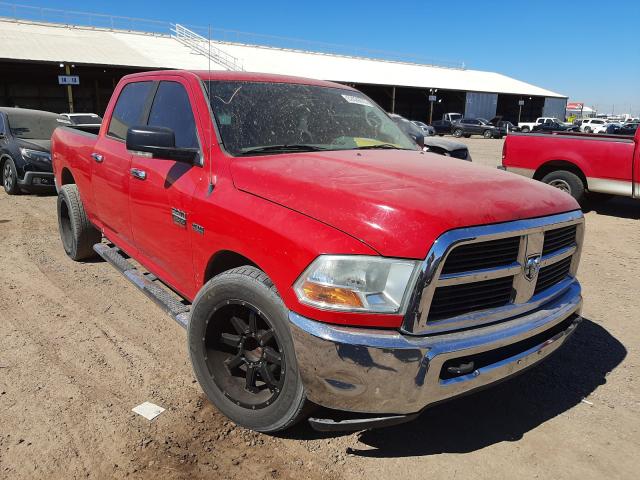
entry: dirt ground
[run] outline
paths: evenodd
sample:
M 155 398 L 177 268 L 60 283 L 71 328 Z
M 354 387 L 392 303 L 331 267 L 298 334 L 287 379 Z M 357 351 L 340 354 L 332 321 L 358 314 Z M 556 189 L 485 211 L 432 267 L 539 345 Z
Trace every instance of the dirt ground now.
M 636 479 L 640 470 L 640 357 L 640 202 L 615 198 L 587 213 L 587 236 L 579 274 L 584 287 L 584 322 L 570 341 L 545 363 L 517 378 L 492 389 L 432 408 L 411 424 L 381 430 L 334 436 L 316 434 L 305 424 L 278 437 L 251 433 L 228 422 L 204 397 L 189 366 L 184 332 L 106 263 L 75 263 L 66 257 L 58 240 L 54 196 L 0 196 L 0 479 L 134 478 L 401 479 L 473 478 Z M 500 157 L 500 140 L 467 139 L 475 162 L 494 168 Z M 130 410 L 147 399 L 167 409 L 151 423 Z

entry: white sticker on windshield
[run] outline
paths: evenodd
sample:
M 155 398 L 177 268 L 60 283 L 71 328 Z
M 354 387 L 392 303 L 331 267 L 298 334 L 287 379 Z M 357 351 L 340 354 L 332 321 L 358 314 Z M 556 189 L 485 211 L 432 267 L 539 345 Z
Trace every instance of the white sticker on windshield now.
M 341 94 L 341 95 L 346 101 L 350 103 L 362 105 L 370 107 L 374 107 L 373 106 L 367 99 L 357 96 L 353 95 Z

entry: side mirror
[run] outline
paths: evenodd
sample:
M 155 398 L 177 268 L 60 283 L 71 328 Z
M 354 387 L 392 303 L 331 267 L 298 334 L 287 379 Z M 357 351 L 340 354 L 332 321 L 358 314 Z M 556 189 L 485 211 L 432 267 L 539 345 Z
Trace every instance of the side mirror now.
M 424 148 L 425 144 L 425 139 L 424 135 L 419 134 L 415 136 L 415 142 L 422 148 Z
M 126 143 L 126 147 L 128 151 L 149 153 L 153 158 L 173 160 L 192 164 L 197 160 L 199 152 L 198 149 L 190 148 L 175 148 L 175 135 L 172 129 L 164 127 L 141 126 L 139 127 L 131 127 L 127 130 Z

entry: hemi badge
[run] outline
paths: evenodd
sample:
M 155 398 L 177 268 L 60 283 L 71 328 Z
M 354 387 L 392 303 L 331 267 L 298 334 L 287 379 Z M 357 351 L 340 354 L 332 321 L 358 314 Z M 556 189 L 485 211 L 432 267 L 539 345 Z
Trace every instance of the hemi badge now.
M 192 227 L 195 232 L 201 235 L 204 235 L 205 228 L 200 225 L 195 223 L 192 223 Z
M 186 220 L 187 216 L 185 212 L 175 208 L 172 208 L 172 218 L 174 223 L 181 226 L 186 226 L 187 221 Z

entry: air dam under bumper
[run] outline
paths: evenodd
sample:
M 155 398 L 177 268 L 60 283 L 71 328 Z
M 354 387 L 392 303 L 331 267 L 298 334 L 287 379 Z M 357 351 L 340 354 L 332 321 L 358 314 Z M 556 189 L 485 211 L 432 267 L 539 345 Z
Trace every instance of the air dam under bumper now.
M 417 412 L 429 405 L 482 388 L 516 374 L 537 363 L 560 347 L 579 324 L 582 301 L 580 285 L 576 281 L 562 294 L 538 309 L 516 318 L 493 325 L 462 331 L 429 336 L 411 336 L 392 331 L 344 327 L 321 323 L 290 312 L 289 316 L 300 371 L 309 399 L 322 406 L 345 411 L 382 414 L 408 414 Z M 448 365 L 468 364 L 470 359 L 475 361 L 476 368 L 468 374 L 455 376 L 445 373 Z

